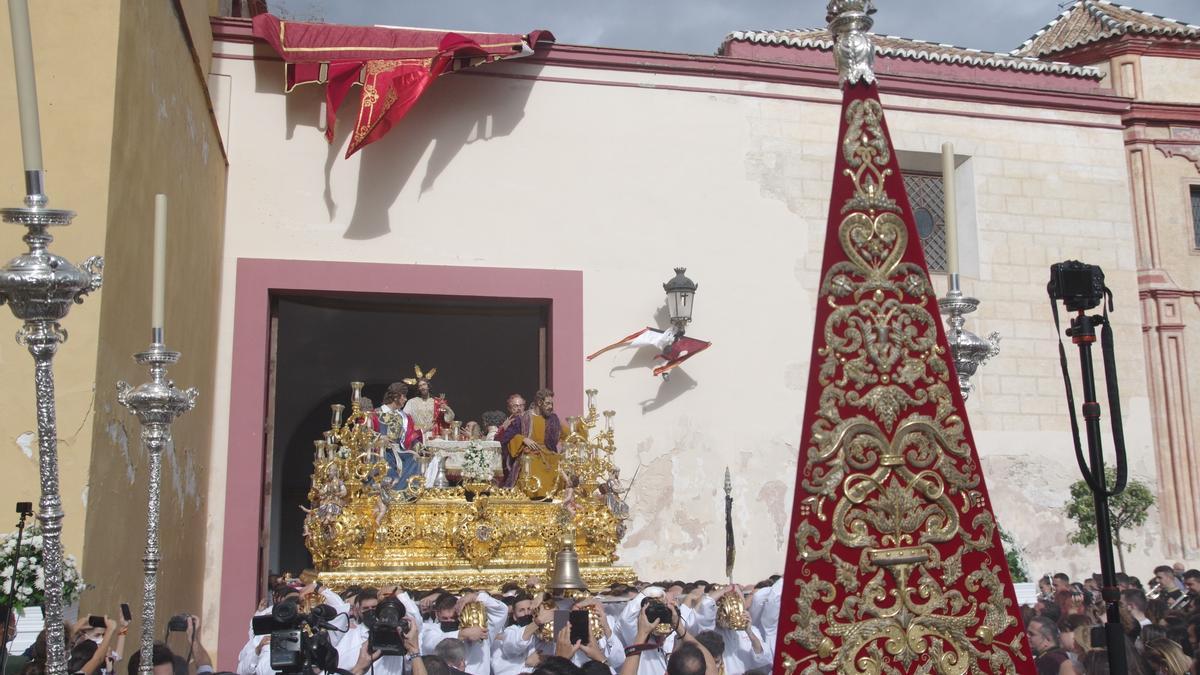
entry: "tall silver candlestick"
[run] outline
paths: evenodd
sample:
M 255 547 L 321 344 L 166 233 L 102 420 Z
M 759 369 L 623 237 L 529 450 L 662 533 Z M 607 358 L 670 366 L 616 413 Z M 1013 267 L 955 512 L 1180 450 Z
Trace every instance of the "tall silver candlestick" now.
M 68 313 L 73 304 L 81 303 L 85 295 L 101 288 L 103 263 L 100 257 L 90 257 L 79 267 L 47 250 L 52 239 L 47 227 L 70 225 L 74 212 L 46 208 L 48 200 L 42 192 L 42 173 L 35 171 L 26 173 L 28 193 L 25 207 L 0 209 L 3 222 L 24 225 L 28 230 L 23 238 L 30 251 L 11 259 L 0 272 L 0 304 L 7 303 L 23 325 L 16 334 L 17 341 L 26 346 L 33 357 L 41 493 L 38 515 L 43 535 L 44 615 L 47 637 L 47 672 L 51 675 L 63 675 L 66 671 L 63 620 L 63 553 L 61 543 L 63 513 L 59 487 L 55 393 L 52 363 L 59 344 L 67 339 L 67 332 L 59 323 Z
M 137 363 L 149 366 L 150 381 L 134 387 L 123 381 L 117 383 L 118 401 L 137 416 L 141 425 L 141 441 L 149 456 L 148 509 L 146 543 L 144 555 L 144 579 L 139 672 L 143 675 L 151 675 L 153 671 L 152 651 L 154 642 L 158 564 L 160 560 L 159 547 L 159 532 L 161 465 L 162 452 L 171 442 L 171 428 L 175 418 L 191 410 L 194 406 L 198 391 L 194 388 L 179 390 L 167 376 L 166 366 L 178 361 L 181 353 L 167 350 L 164 345 L 161 329 L 155 329 L 151 345 L 147 351 L 135 354 L 134 358 Z
M 974 387 L 970 380 L 980 366 L 999 353 L 1000 334 L 993 331 L 986 340 L 964 329 L 965 316 L 977 309 L 980 301 L 974 298 L 964 296 L 961 291 L 958 274 L 951 274 L 949 288 L 946 296 L 938 300 L 939 307 L 949 326 L 947 336 L 952 356 L 955 362 L 960 390 L 964 401 L 968 398 Z
M 85 295 L 100 288 L 102 281 L 103 258 L 91 257 L 78 268 L 62 257 L 49 253 L 48 246 L 53 239 L 46 228 L 71 224 L 74 212 L 47 208 L 48 200 L 45 193 L 27 0 L 9 0 L 10 18 L 24 160 L 26 190 L 25 207 L 0 209 L 0 219 L 27 227 L 24 239 L 30 250 L 10 260 L 0 272 L 0 304 L 7 302 L 23 326 L 17 333 L 18 342 L 25 345 L 33 356 L 41 495 L 38 514 L 43 536 L 44 616 L 47 639 L 46 672 L 50 675 L 65 675 L 67 663 L 63 619 L 63 554 L 61 540 L 63 513 L 59 489 L 56 416 L 53 359 L 59 345 L 68 335 L 59 323 Z

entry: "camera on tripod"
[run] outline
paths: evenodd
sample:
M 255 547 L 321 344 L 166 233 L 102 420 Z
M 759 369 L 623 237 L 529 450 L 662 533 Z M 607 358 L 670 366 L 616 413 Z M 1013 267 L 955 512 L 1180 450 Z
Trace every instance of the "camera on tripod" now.
M 338 656 L 326 630 L 337 627 L 328 623 L 338 615 L 335 609 L 326 604 L 318 605 L 307 613 L 301 612 L 298 600 L 293 597 L 276 604 L 269 615 L 255 616 L 252 621 L 254 635 L 270 635 L 270 665 L 273 670 L 286 673 L 297 673 L 313 668 L 328 672 L 336 671 Z
M 410 630 L 410 619 L 406 618 L 406 611 L 403 604 L 394 596 L 382 599 L 372 612 L 364 616 L 363 623 L 368 627 L 368 650 L 381 652 L 385 656 L 404 656 L 407 652 L 403 635 Z
M 1104 273 L 1100 267 L 1073 260 L 1053 264 L 1050 270 L 1050 280 L 1047 287 L 1051 300 L 1062 300 L 1067 310 L 1071 312 L 1085 311 L 1098 307 L 1109 292 L 1104 283 Z

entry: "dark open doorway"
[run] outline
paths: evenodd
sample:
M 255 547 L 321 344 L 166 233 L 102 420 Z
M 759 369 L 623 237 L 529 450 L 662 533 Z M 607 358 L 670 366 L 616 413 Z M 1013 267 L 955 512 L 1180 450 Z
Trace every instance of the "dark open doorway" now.
M 460 421 L 477 420 L 485 410 L 503 410 L 505 396 L 515 391 L 529 397 L 548 381 L 547 303 L 389 295 L 351 294 L 343 295 L 280 295 L 272 297 L 272 347 L 268 445 L 270 453 L 265 529 L 269 540 L 269 569 L 297 573 L 312 562 L 303 542 L 301 505 L 307 503 L 314 449 L 313 444 L 330 425 L 330 403 L 349 403 L 350 381 L 365 382 L 364 394 L 379 406 L 386 385 L 413 375 L 413 365 L 439 369 L 432 382 L 435 394 L 445 394 Z

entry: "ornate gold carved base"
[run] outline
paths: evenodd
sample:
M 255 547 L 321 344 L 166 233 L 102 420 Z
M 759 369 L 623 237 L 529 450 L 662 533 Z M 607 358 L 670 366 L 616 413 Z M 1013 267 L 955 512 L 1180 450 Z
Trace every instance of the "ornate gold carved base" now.
M 417 490 L 413 501 L 392 500 L 384 510 L 374 512 L 362 494 L 336 519 L 337 535 L 329 538 L 310 536 L 309 544 L 323 581 L 334 588 L 357 584 L 396 585 L 418 590 L 446 587 L 497 588 L 508 581 L 524 582 L 531 577 L 546 579 L 566 528 L 573 524 L 582 574 L 589 587 L 596 588 L 637 579 L 631 568 L 615 567 L 618 521 L 606 504 L 598 498 L 577 498 L 572 517 L 560 500 L 532 501 L 519 490 L 475 487 L 472 491 L 459 487 Z M 310 535 L 321 531 L 311 527 Z

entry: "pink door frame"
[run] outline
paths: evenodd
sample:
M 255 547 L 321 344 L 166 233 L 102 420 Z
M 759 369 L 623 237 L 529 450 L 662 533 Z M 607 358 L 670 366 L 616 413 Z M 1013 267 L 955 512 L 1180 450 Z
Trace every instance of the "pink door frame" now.
M 273 293 L 364 293 L 533 300 L 549 302 L 549 383 L 556 390 L 558 407 L 564 415 L 580 414 L 583 403 L 583 276 L 581 271 L 488 268 L 239 258 L 237 262 L 228 447 L 218 637 L 219 669 L 235 670 L 237 654 L 245 639 L 247 623 L 256 609 L 264 467 L 267 456 L 264 425 L 266 412 L 270 322 L 270 298 Z

